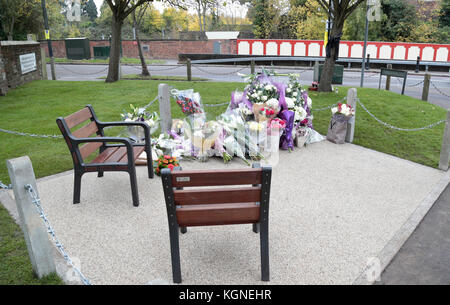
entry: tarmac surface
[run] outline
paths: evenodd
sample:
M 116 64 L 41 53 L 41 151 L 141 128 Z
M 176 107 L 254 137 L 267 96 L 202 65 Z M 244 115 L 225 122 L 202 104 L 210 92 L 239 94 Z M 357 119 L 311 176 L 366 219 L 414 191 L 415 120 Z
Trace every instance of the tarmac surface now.
M 352 284 L 364 271 L 371 260 L 379 254 L 444 176 L 444 172 L 392 156 L 351 144 L 336 145 L 326 140 L 291 152 L 280 151 L 279 163 L 273 166 L 269 223 L 271 284 Z M 97 178 L 96 174 L 87 174 L 82 178 L 81 204 L 72 205 L 73 179 L 72 171 L 39 179 L 37 185 L 43 207 L 59 238 L 72 258 L 79 259 L 82 271 L 93 284 L 127 284 L 172 283 L 167 216 L 160 178 L 148 179 L 145 167 L 139 167 L 137 171 L 141 206 L 133 208 L 128 174 L 106 172 L 104 178 Z M 188 228 L 188 233 L 180 236 L 181 266 L 183 284 L 264 284 L 260 280 L 259 236 L 251 231 L 251 225 L 233 225 L 229 226 L 198 227 Z M 212 159 L 207 162 L 188 161 L 182 162 L 183 169 L 246 168 L 238 158 L 225 166 L 221 160 Z M 6 207 L 13 213 L 14 206 Z
M 425 217 L 381 275 L 380 281 L 375 284 L 388 285 L 450 285 L 450 186 L 449 184 Z

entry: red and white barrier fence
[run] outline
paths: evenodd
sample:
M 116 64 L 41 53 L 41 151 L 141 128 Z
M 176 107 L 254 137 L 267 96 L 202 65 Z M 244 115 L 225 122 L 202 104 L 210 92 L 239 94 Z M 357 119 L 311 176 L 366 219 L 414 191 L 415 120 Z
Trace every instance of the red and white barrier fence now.
M 237 55 L 255 55 L 278 56 L 303 56 L 320 57 L 326 54 L 324 42 L 316 40 L 291 40 L 237 39 Z M 422 61 L 436 61 L 445 62 L 450 61 L 450 44 L 408 43 L 386 42 L 367 42 L 367 54 L 370 54 L 371 59 L 411 60 L 416 60 L 419 55 Z M 339 58 L 362 58 L 363 50 L 363 41 L 341 41 L 339 49 Z

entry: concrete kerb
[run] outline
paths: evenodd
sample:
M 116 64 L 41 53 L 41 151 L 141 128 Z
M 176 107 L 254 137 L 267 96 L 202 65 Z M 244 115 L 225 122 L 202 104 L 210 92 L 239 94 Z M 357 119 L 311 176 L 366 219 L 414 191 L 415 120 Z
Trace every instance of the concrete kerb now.
M 384 247 L 379 254 L 375 257 L 380 263 L 379 275 L 381 275 L 384 270 L 389 264 L 399 251 L 400 249 L 421 222 L 433 205 L 450 182 L 450 171 L 445 174 L 445 175 L 434 188 L 422 201 L 416 209 L 410 216 L 408 219 Z M 352 285 L 372 285 L 376 280 L 372 280 L 368 279 L 368 269 L 364 269 Z

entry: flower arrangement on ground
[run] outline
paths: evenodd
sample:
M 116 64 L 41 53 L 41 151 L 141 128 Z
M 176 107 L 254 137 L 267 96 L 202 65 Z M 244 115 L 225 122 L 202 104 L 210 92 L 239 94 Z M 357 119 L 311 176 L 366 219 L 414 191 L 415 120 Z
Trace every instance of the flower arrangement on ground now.
M 148 112 L 145 108 L 141 108 L 135 107 L 130 103 L 131 112 L 124 110 L 122 114 L 120 115 L 122 120 L 126 122 L 145 122 L 150 128 L 150 134 L 155 133 L 159 128 L 160 117 L 157 112 Z M 144 129 L 140 126 L 127 126 L 127 132 L 129 137 L 138 142 L 143 140 L 145 138 Z
M 355 111 L 350 105 L 346 104 L 338 103 L 337 106 L 331 109 L 332 115 L 329 126 L 327 134 L 327 139 L 332 142 L 337 144 L 341 144 L 345 143 L 345 140 L 347 132 L 347 124 L 350 119 L 355 115 Z
M 158 124 L 160 120 L 159 116 L 157 112 L 148 112 L 145 108 L 141 108 L 135 107 L 131 104 L 130 103 L 131 112 L 124 111 L 121 115 L 122 120 L 126 122 L 143 122 L 147 123 L 148 126 L 155 131 L 154 127 L 159 127 Z
M 183 90 L 181 91 L 174 89 L 171 92 L 172 96 L 175 98 L 176 102 L 180 107 L 182 112 L 187 115 L 198 114 L 203 114 L 204 112 L 199 93 L 194 91 L 193 89 Z
M 348 104 L 338 103 L 336 107 L 331 108 L 332 114 L 341 114 L 345 116 L 350 117 L 354 115 L 355 114 L 355 110 L 349 105 Z
M 158 176 L 161 175 L 161 170 L 164 168 L 169 168 L 172 172 L 174 168 L 179 166 L 179 163 L 176 157 L 173 157 L 169 155 L 162 155 L 164 156 L 160 156 L 155 162 L 155 172 Z

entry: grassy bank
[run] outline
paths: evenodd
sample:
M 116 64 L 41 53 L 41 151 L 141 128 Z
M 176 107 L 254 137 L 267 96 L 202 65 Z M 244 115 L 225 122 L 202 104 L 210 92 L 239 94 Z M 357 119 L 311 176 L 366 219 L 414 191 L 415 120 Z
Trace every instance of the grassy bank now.
M 0 203 L 0 285 L 56 285 L 63 284 L 61 280 L 56 274 L 52 274 L 41 279 L 38 279 L 34 274 L 28 254 L 25 241 L 23 237 L 23 233 L 18 225 L 12 219 L 5 208 Z

